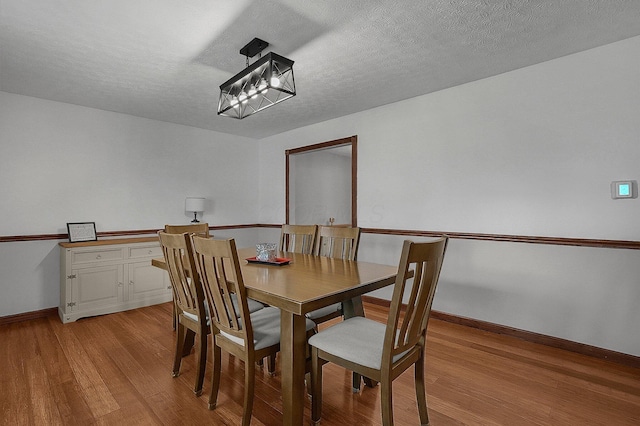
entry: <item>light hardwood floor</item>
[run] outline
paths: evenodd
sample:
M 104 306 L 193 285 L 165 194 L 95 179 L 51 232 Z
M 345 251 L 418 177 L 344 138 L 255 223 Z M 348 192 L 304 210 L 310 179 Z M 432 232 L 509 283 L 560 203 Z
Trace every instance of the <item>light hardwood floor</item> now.
M 55 316 L 0 326 L 0 424 L 5 425 L 235 425 L 240 423 L 242 411 L 243 369 L 241 362 L 224 354 L 221 390 L 216 410 L 210 411 L 206 408 L 210 382 L 210 363 L 208 367 L 203 395 L 198 398 L 192 392 L 194 376 L 194 355 L 185 358 L 179 378 L 171 378 L 174 333 L 171 328 L 171 304 L 163 304 L 120 313 L 85 319 L 64 325 Z M 432 425 L 640 425 L 640 370 L 459 325 L 433 320 L 429 324 L 426 363 L 427 398 Z M 359 394 L 351 394 L 351 373 L 328 363 L 324 368 L 324 386 L 323 425 L 381 425 L 379 388 L 366 388 Z M 282 422 L 279 375 L 272 377 L 258 369 L 252 425 L 276 425 Z M 411 368 L 394 382 L 394 416 L 397 425 L 413 425 L 418 423 Z M 387 308 L 364 303 L 367 316 L 382 321 L 386 318 Z M 309 404 L 306 400 L 305 417 L 310 420 Z

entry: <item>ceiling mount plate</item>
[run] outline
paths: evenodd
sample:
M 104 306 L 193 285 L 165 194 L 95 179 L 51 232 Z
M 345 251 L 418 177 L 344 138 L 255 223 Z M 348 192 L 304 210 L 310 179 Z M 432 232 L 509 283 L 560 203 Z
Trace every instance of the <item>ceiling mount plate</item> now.
M 241 55 L 249 57 L 253 57 L 269 46 L 269 43 L 265 41 L 258 38 L 254 38 L 253 40 L 243 47 L 240 51 Z

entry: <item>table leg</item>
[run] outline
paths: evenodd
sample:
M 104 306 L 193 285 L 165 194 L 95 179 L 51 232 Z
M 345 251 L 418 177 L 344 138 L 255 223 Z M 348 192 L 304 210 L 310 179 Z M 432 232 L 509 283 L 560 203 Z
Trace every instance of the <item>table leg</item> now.
M 355 316 L 360 316 L 364 317 L 364 310 L 362 300 L 360 296 L 355 297 L 342 302 L 343 315 L 345 319 L 351 318 Z
M 305 320 L 304 316 L 297 315 L 281 310 L 281 349 L 280 354 L 282 362 L 281 368 L 282 376 L 281 380 L 283 403 L 283 424 L 288 426 L 299 425 L 303 425 L 303 420 L 305 396 L 305 389 L 304 382 L 306 355 L 306 333 Z

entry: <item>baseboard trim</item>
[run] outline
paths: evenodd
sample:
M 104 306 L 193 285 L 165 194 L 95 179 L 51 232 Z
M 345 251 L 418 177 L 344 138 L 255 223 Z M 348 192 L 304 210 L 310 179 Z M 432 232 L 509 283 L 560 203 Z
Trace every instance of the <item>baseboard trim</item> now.
M 48 317 L 53 315 L 56 316 L 58 315 L 58 308 L 48 308 L 46 309 L 22 313 L 8 316 L 0 317 L 0 326 L 18 322 Z
M 635 368 L 640 368 L 640 357 L 584 344 L 563 339 L 505 326 L 488 322 L 454 315 L 437 311 L 432 311 L 431 317 L 435 319 L 466 326 L 489 332 L 515 337 L 530 342 L 544 345 L 565 350 L 576 353 L 614 362 L 623 365 Z M 363 302 L 379 306 L 390 307 L 390 302 L 389 300 L 368 296 L 362 296 Z

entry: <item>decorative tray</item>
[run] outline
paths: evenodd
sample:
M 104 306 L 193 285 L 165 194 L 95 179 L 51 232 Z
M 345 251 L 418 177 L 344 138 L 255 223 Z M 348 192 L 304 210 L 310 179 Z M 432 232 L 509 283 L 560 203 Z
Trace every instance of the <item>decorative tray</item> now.
M 288 258 L 276 258 L 275 261 L 263 261 L 259 260 L 255 257 L 245 259 L 250 263 L 259 264 L 271 265 L 275 265 L 280 266 L 289 264 L 292 260 Z

